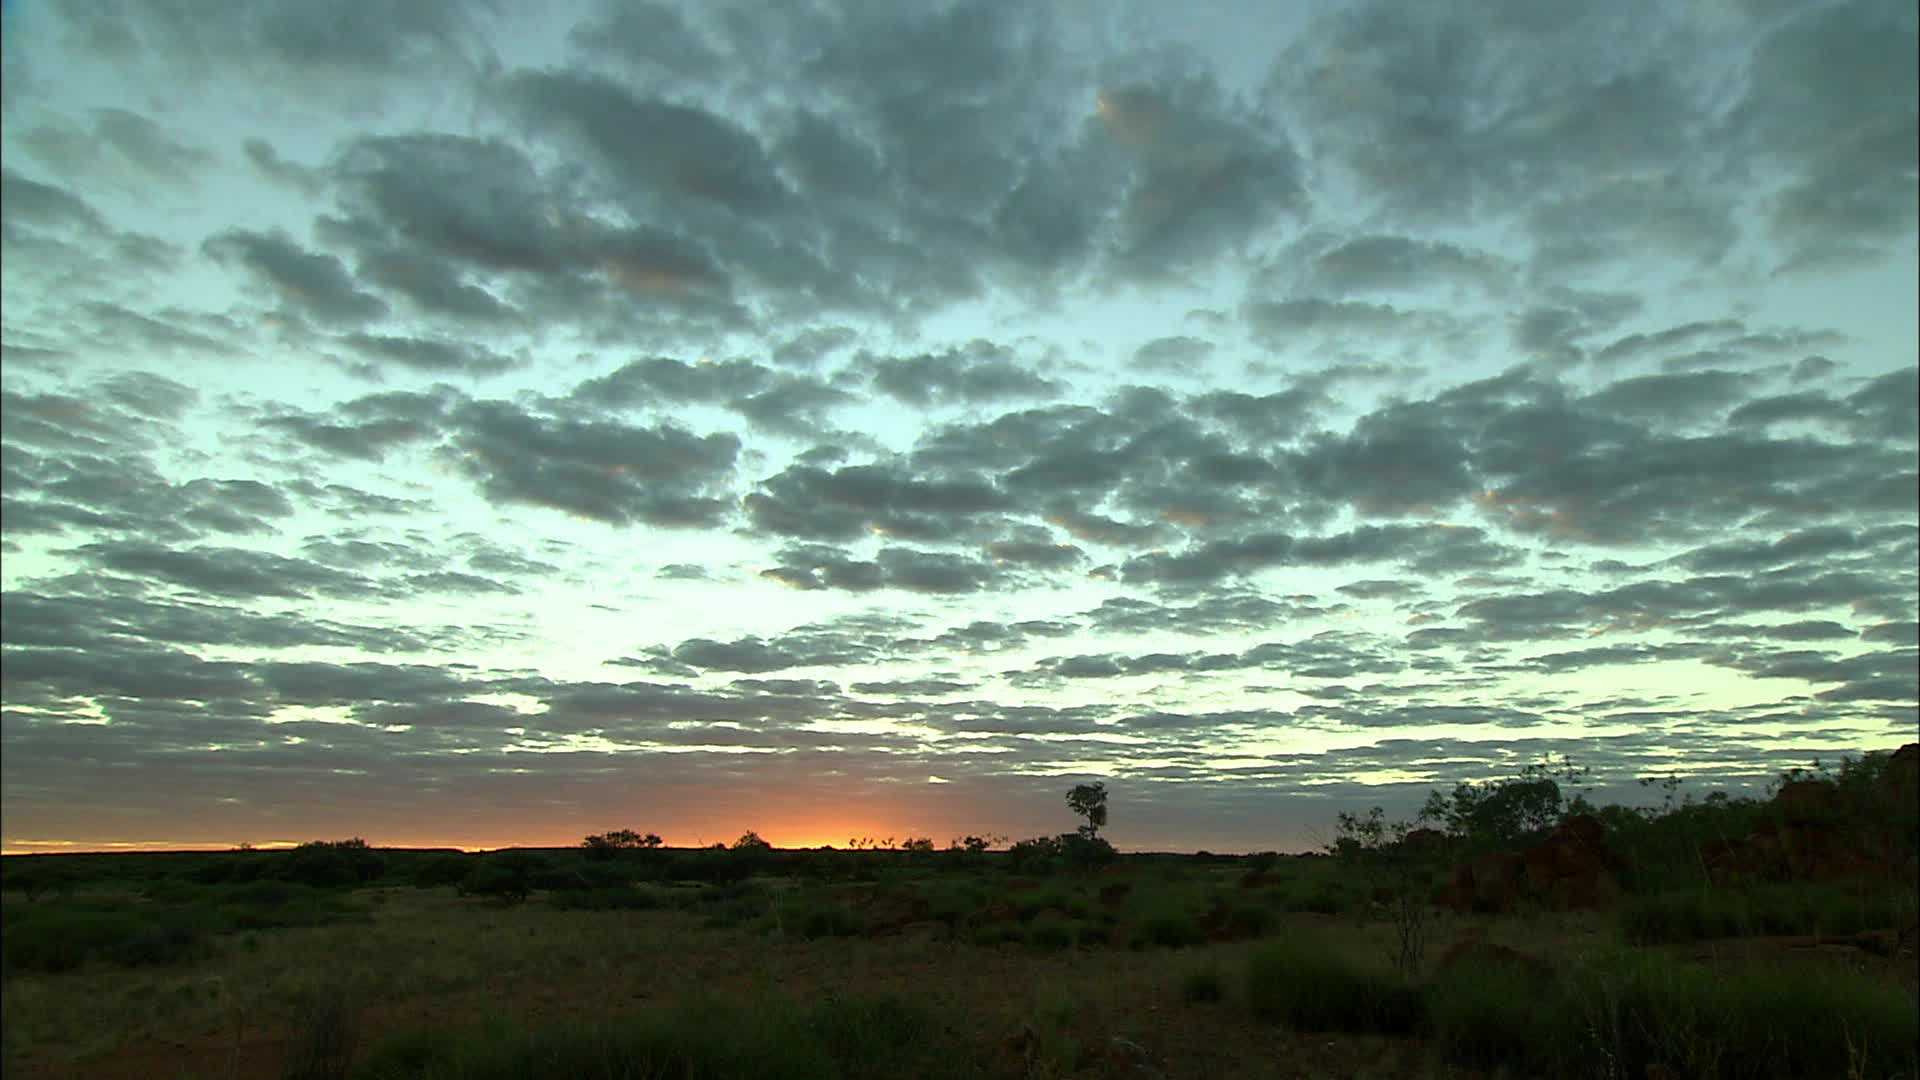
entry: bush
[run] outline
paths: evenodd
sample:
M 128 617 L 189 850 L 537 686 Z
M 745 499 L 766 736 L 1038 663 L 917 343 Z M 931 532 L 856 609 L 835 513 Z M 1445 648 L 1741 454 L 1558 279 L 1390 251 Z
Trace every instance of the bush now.
M 35 908 L 11 916 L 0 945 L 6 969 L 54 973 L 73 970 L 92 960 L 127 966 L 153 966 L 179 963 L 198 958 L 204 946 L 205 933 L 177 913 L 156 912 L 147 916 L 108 907 Z
M 1624 938 L 1634 944 L 1676 943 L 1727 937 L 1800 934 L 1850 934 L 1905 925 L 1912 919 L 1915 903 L 1913 889 L 1863 892 L 1839 886 L 1802 883 L 1792 883 L 1737 890 L 1721 889 L 1685 890 L 1633 898 L 1624 903 L 1618 917 Z
M 1400 1035 L 1416 1029 L 1422 1017 L 1422 1001 L 1418 990 L 1397 976 L 1353 964 L 1322 946 L 1301 939 L 1270 943 L 1252 954 L 1247 970 L 1246 995 L 1249 1007 L 1257 1018 L 1282 1022 L 1302 1031 L 1374 1032 Z
M 1167 911 L 1150 914 L 1140 922 L 1133 940 L 1135 947 L 1146 946 L 1176 948 L 1200 944 L 1206 938 L 1196 920 L 1188 914 Z
M 1053 950 L 1065 949 L 1074 945 L 1077 939 L 1076 924 L 1056 915 L 1048 914 L 1035 919 L 1027 928 L 1026 941 L 1029 945 L 1042 949 Z
M 381 856 L 371 850 L 364 840 L 356 838 L 342 841 L 318 841 L 301 844 L 281 860 L 278 875 L 286 880 L 321 888 L 350 887 L 375 880 L 384 872 L 385 864 Z
M 1044 873 L 1052 870 L 1061 853 L 1059 837 L 1043 836 L 1020 841 L 1013 844 L 1007 854 L 1007 863 L 1010 869 L 1017 873 Z
M 1442 1052 L 1450 1060 L 1479 1068 L 1515 1067 L 1532 1075 L 1563 1075 L 1579 1072 L 1579 1054 L 1587 1041 L 1580 1008 L 1559 983 L 1516 963 L 1501 963 L 1499 953 L 1476 954 L 1473 963 L 1456 963 L 1441 972 L 1426 986 L 1423 1003 L 1427 1023 Z
M 1578 991 L 1584 1020 L 1606 1054 L 1634 1076 L 1656 1065 L 1697 1077 L 1792 1077 L 1822 1075 L 1912 1075 L 1920 1061 L 1920 1014 L 1906 989 L 1843 969 L 1756 968 L 1734 972 L 1708 970 L 1645 953 L 1608 957 L 1585 974 Z
M 1225 929 L 1235 937 L 1260 937 L 1266 935 L 1273 927 L 1277 921 L 1275 913 L 1265 906 L 1243 904 L 1230 907 L 1225 920 Z
M 1225 981 L 1217 969 L 1207 968 L 1190 972 L 1183 979 L 1181 985 L 1181 998 L 1185 1003 L 1212 1003 L 1222 1001 L 1225 995 Z
M 511 904 L 524 902 L 532 892 L 530 868 L 524 864 L 497 857 L 483 860 L 472 867 L 459 886 L 460 894 L 484 897 Z
M 414 885 L 421 889 L 449 886 L 458 886 L 471 872 L 473 861 L 464 856 L 447 854 L 433 856 L 421 861 L 414 871 L 412 879 Z

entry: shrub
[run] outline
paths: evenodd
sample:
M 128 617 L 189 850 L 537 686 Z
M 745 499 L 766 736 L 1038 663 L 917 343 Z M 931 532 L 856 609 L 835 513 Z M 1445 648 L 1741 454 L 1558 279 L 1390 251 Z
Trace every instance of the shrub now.
M 1169 911 L 1162 911 L 1147 916 L 1139 924 L 1134 940 L 1135 946 L 1147 946 L 1176 948 L 1199 944 L 1205 939 L 1202 929 L 1190 915 Z
M 1709 970 L 1673 961 L 1659 954 L 1641 953 L 1604 958 L 1584 975 L 1578 990 L 1582 1011 L 1602 1050 L 1631 1076 L 1657 1065 L 1699 1077 L 1790 1077 L 1839 1074 L 1878 1075 L 1914 1070 L 1920 1062 L 1920 1014 L 1907 990 L 1860 973 L 1840 969 L 1754 968 L 1732 972 Z
M 302 844 L 286 855 L 279 867 L 279 875 L 286 880 L 321 888 L 350 887 L 377 879 L 384 871 L 385 861 L 360 838 L 340 841 L 315 841 Z
M 1185 1003 L 1212 1003 L 1222 1001 L 1225 995 L 1225 982 L 1219 971 L 1213 968 L 1207 968 L 1189 972 L 1183 979 L 1181 985 L 1181 998 Z
M 729 928 L 744 925 L 765 917 L 771 909 L 771 896 L 765 889 L 748 883 L 713 887 L 699 894 L 697 901 L 704 913 L 703 924 L 709 928 Z
M 136 914 L 128 910 L 94 907 L 42 907 L 10 915 L 4 936 L 0 938 L 0 954 L 7 969 L 55 973 L 73 970 L 92 960 L 128 966 L 166 965 L 198 957 L 206 935 L 189 921 L 171 913 Z
M 1035 919 L 1027 928 L 1026 939 L 1028 944 L 1037 948 L 1055 950 L 1068 948 L 1075 944 L 1077 938 L 1076 924 L 1050 913 Z
M 468 876 L 472 868 L 472 860 L 464 856 L 447 854 L 433 856 L 420 862 L 414 871 L 412 881 L 416 887 L 425 889 L 452 885 L 457 886 Z
M 1580 1009 L 1561 984 L 1519 964 L 1501 962 L 1499 953 L 1476 954 L 1472 963 L 1455 963 L 1434 976 L 1424 991 L 1424 1012 L 1430 1029 L 1443 1054 L 1452 1061 L 1480 1068 L 1509 1067 L 1540 1075 L 1565 1075 L 1578 1069 L 1577 1053 L 1586 1037 Z
M 1051 836 L 1043 836 L 1015 842 L 1007 853 L 1007 864 L 1015 873 L 1042 873 L 1050 871 L 1061 854 L 1060 838 Z
M 1399 1034 L 1414 1030 L 1421 1018 L 1421 998 L 1418 990 L 1397 976 L 1352 964 L 1323 946 L 1303 939 L 1272 942 L 1252 954 L 1247 970 L 1246 996 L 1249 1007 L 1257 1018 L 1282 1022 L 1302 1031 L 1374 1032 Z
M 1819 934 L 1847 934 L 1902 925 L 1912 918 L 1913 889 L 1861 892 L 1841 886 L 1804 883 L 1789 883 L 1737 890 L 1721 889 L 1684 890 L 1632 898 L 1623 905 L 1618 916 L 1623 935 L 1632 944 L 1657 944 L 1754 935 Z
M 461 894 L 484 897 L 510 904 L 524 902 L 531 893 L 531 873 L 524 864 L 509 861 L 504 858 L 488 858 L 474 865 L 458 887 Z
M 1254 904 L 1243 904 L 1230 907 L 1225 920 L 1225 928 L 1235 937 L 1260 937 L 1268 933 L 1277 921 L 1275 913 L 1269 908 Z

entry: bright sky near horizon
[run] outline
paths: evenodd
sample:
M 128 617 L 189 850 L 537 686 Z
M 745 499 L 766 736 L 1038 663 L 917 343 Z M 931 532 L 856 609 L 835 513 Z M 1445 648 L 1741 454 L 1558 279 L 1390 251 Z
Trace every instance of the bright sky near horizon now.
M 262 2 L 16 3 L 4 9 L 0 486 L 0 847 L 220 846 L 360 835 L 379 845 L 561 844 L 621 826 L 691 845 L 755 831 L 780 845 L 1067 830 L 1066 788 L 1105 779 L 1120 848 L 1248 850 L 1310 846 L 1344 808 L 1411 808 L 1427 788 L 1568 754 L 1618 797 L 1654 773 L 1753 788 L 1785 766 L 1914 740 L 1920 720 L 1916 15 L 1912 2 L 1099 4 Z

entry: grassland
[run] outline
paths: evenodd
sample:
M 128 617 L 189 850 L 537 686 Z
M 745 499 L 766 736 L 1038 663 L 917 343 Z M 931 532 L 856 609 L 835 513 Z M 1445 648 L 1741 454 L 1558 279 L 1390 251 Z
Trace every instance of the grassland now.
M 572 850 L 476 854 L 376 851 L 348 842 L 286 852 L 8 857 L 4 862 L 4 1060 L 7 1076 L 168 1078 L 1117 1076 L 1206 1077 L 1322 1076 L 1879 1077 L 1920 1075 L 1912 874 L 1817 882 L 1709 877 L 1696 837 L 1728 833 L 1695 806 L 1610 823 L 1609 836 L 1642 843 L 1619 862 L 1629 892 L 1598 910 L 1562 911 L 1527 902 L 1497 914 L 1459 914 L 1439 906 L 1451 867 L 1475 856 L 1467 833 L 1418 860 L 1399 839 L 1359 829 L 1327 856 L 1117 856 L 1070 843 L 981 851 Z M 1764 835 L 1765 807 L 1722 808 Z

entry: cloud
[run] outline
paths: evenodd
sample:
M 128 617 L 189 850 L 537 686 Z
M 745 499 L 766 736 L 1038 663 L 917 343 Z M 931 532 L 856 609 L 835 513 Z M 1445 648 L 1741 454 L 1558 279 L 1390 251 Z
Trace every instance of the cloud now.
M 449 418 L 449 457 L 457 469 L 474 480 L 490 500 L 551 508 L 615 526 L 642 523 L 659 527 L 688 528 L 715 525 L 731 512 L 727 497 L 741 441 L 729 433 L 698 436 L 669 424 L 643 428 L 607 421 L 568 420 L 539 415 L 501 401 L 468 401 L 455 408 Z
M 386 317 L 389 307 L 377 297 L 358 288 L 338 257 L 306 251 L 283 232 L 257 232 L 231 228 L 208 239 L 203 250 L 217 259 L 243 268 L 269 287 L 295 311 L 332 325 L 355 326 Z
M 1058 393 L 1061 385 L 1040 375 L 1018 362 L 1010 350 L 978 339 L 964 349 L 951 349 L 939 354 L 886 358 L 864 356 L 864 365 L 872 371 L 873 387 L 898 400 L 923 408 L 945 404 L 977 404 L 1022 398 L 1044 398 Z
M 1503 258 L 1443 242 L 1425 241 L 1401 235 L 1374 234 L 1355 237 L 1314 257 L 1311 279 L 1322 289 L 1331 293 L 1416 291 L 1432 286 L 1465 287 L 1491 291 L 1499 289 L 1510 274 Z

